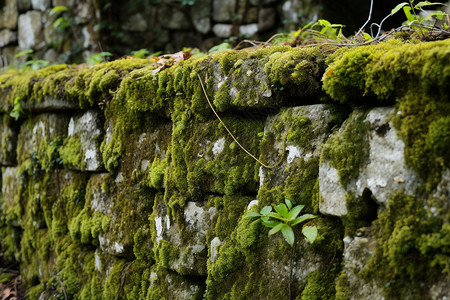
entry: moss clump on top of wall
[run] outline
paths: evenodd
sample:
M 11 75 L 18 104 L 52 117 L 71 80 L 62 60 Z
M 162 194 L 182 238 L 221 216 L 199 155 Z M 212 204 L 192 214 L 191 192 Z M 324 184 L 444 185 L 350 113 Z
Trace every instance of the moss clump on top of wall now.
M 395 103 L 394 97 L 400 97 L 408 92 L 416 91 L 424 92 L 442 100 L 448 99 L 450 88 L 448 84 L 450 80 L 450 39 L 441 41 L 415 44 L 402 42 L 397 40 L 391 40 L 387 42 L 368 46 L 349 48 L 343 48 L 327 58 L 328 67 L 323 80 L 323 88 L 334 100 L 344 103 L 364 104 L 368 101 L 360 96 L 376 96 L 376 104 Z

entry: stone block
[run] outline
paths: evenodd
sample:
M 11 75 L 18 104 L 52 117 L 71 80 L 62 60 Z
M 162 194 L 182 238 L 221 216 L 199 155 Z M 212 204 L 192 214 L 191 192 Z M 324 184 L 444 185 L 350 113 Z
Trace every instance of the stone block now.
M 1 142 L 0 155 L 0 165 L 16 165 L 16 149 L 18 132 L 18 128 L 14 122 L 9 116 L 5 115 L 0 115 L 0 138 Z
M 259 31 L 263 31 L 273 29 L 276 25 L 276 16 L 277 18 L 276 10 L 273 8 L 262 8 L 259 10 L 258 19 L 258 29 Z
M 227 24 L 223 24 L 217 23 L 219 24 L 215 24 L 212 29 L 215 35 L 216 36 L 220 38 L 227 38 L 231 36 L 232 26 L 233 25 Z
M 171 6 L 166 5 L 161 8 L 158 14 L 158 18 L 161 26 L 168 29 L 173 30 L 187 30 L 191 28 L 191 24 L 185 13 L 176 8 Z
M 19 42 L 19 47 L 24 50 L 33 49 L 40 49 L 45 45 L 42 43 L 44 40 L 42 29 L 42 13 L 38 11 L 28 11 L 28 12 L 19 16 L 18 26 Z
M 18 11 L 17 3 L 16 0 L 6 0 L 1 2 L 4 4 L 1 11 L 0 12 L 0 28 L 4 28 L 13 30 L 17 29 Z
M 212 12 L 212 17 L 215 22 L 231 22 L 234 14 L 235 5 L 237 0 L 213 0 L 212 7 L 213 8 Z
M 172 160 L 169 166 L 168 187 L 177 189 L 193 200 L 204 193 L 214 193 L 232 195 L 240 191 L 256 192 L 257 162 L 240 148 L 217 119 L 209 122 L 194 122 L 182 131 L 178 131 L 183 125 L 178 123 L 174 124 L 175 131 L 172 135 Z M 248 151 L 258 157 L 260 134 L 263 130 L 263 122 L 259 120 L 247 120 L 237 117 L 223 117 L 223 121 L 239 142 Z
M 156 250 L 157 260 L 164 261 L 164 257 L 168 256 L 163 266 L 183 275 L 207 276 L 207 261 L 208 249 L 206 243 L 206 233 L 211 228 L 212 222 L 216 214 L 216 209 L 209 206 L 207 202 L 186 202 L 182 214 L 183 226 L 172 220 L 167 211 L 166 204 L 159 198 L 156 207 L 154 221 L 155 231 L 156 235 L 154 237 Z M 179 230 L 182 226 L 183 231 Z
M 259 175 L 260 187 L 271 189 L 283 187 L 286 197 L 294 203 L 298 202 L 305 204 L 311 201 L 312 193 L 319 171 L 319 159 L 322 147 L 326 140 L 333 126 L 339 123 L 339 117 L 332 106 L 318 104 L 288 108 L 273 116 L 268 117 L 265 126 L 263 139 L 261 143 L 261 153 L 260 160 L 267 165 L 274 168 L 259 167 Z
M 418 176 L 411 168 L 406 165 L 404 155 L 404 143 L 397 133 L 392 122 L 395 111 L 393 107 L 372 108 L 368 111 L 354 111 L 350 117 L 344 123 L 338 132 L 333 135 L 327 142 L 319 171 L 319 187 L 322 200 L 319 205 L 321 213 L 339 216 L 347 215 L 346 200 L 350 194 L 357 198 L 362 197 L 364 193 L 369 193 L 377 203 L 386 206 L 390 197 L 399 191 L 410 195 L 414 195 L 421 182 Z M 360 138 L 359 143 L 352 141 L 356 136 Z M 358 128 L 366 128 L 359 131 L 354 130 Z M 352 157 L 353 153 L 357 153 L 355 157 Z M 332 155 L 327 155 L 328 151 Z
M 16 196 L 18 192 L 19 187 L 18 182 L 20 182 L 19 175 L 19 171 L 17 167 L 7 167 L 3 168 L 2 167 L 1 180 L 2 185 L 1 194 L 3 204 L 2 211 L 7 212 L 11 208 L 19 205 Z
M 32 157 L 39 159 L 41 164 L 45 165 L 45 167 L 50 167 L 52 163 L 53 150 L 50 150 L 49 147 L 56 147 L 55 141 L 61 140 L 67 135 L 67 128 L 69 121 L 69 117 L 61 114 L 47 113 L 34 116 L 26 121 L 22 124 L 18 138 L 17 155 L 17 160 L 19 164 Z
M 63 162 L 67 167 L 86 171 L 100 171 L 104 169 L 100 149 L 100 145 L 103 138 L 103 123 L 104 117 L 102 112 L 98 110 L 88 110 L 88 111 L 78 114 L 71 118 L 68 127 L 67 137 L 60 150 L 60 154 Z
M 31 0 L 31 4 L 33 9 L 36 10 L 44 11 L 48 9 L 49 8 L 51 4 L 51 0 Z
M 197 31 L 203 34 L 207 34 L 211 29 L 211 0 L 196 0 L 191 10 L 191 15 L 192 21 L 194 26 Z
M 244 36 L 247 37 L 252 37 L 259 31 L 257 22 L 252 24 L 242 25 L 239 28 L 239 33 Z
M 4 47 L 8 45 L 9 44 L 17 42 L 17 32 L 9 30 L 10 29 L 5 29 L 0 31 L 0 47 Z
M 19 12 L 23 12 L 30 9 L 31 7 L 31 0 L 17 0 L 17 5 Z
M 22 101 L 21 104 L 22 109 L 25 110 L 30 111 L 34 113 L 49 112 L 60 111 L 71 110 L 75 110 L 79 108 L 78 103 L 74 102 L 70 102 L 66 100 L 60 99 L 55 98 L 51 96 L 44 96 L 40 102 L 36 102 Z
M 186 276 L 181 276 L 175 273 L 162 269 L 160 270 L 156 270 L 151 272 L 150 277 L 150 286 L 148 295 L 150 299 L 159 299 L 163 294 L 165 298 L 170 299 L 202 299 L 205 288 L 204 284 L 198 281 L 193 279 Z

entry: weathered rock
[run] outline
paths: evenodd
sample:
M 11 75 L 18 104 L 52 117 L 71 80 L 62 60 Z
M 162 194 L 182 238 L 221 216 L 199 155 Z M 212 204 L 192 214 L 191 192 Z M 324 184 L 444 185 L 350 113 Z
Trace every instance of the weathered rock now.
M 243 36 L 250 37 L 254 36 L 258 31 L 258 24 L 254 23 L 254 24 L 241 25 L 239 28 L 239 33 L 243 35 Z
M 163 270 L 158 270 L 158 272 L 151 272 L 150 277 L 150 285 L 149 292 L 151 299 L 155 299 L 161 297 L 162 294 L 169 299 L 199 299 L 203 296 L 204 290 L 204 285 L 199 282 L 177 274 Z M 151 296 L 156 295 L 153 297 Z
M 105 189 L 104 183 L 105 179 L 108 175 L 108 173 L 102 173 L 98 174 L 93 174 L 91 175 L 87 185 L 87 189 L 89 192 L 89 196 L 91 209 L 95 212 L 99 212 L 105 215 L 110 215 L 112 210 L 111 198 L 109 194 Z
M 52 3 L 53 1 L 53 6 L 64 6 L 69 8 L 73 6 L 74 6 L 74 0 L 53 0 Z
M 319 183 L 322 200 L 320 204 L 320 211 L 325 214 L 340 216 L 347 214 L 346 199 L 349 193 L 357 197 L 361 197 L 365 191 L 370 191 L 377 203 L 386 205 L 389 198 L 396 192 L 404 192 L 413 196 L 421 181 L 412 169 L 406 166 L 404 156 L 404 143 L 398 135 L 392 122 L 394 108 L 390 107 L 370 109 L 362 122 L 367 125 L 367 132 L 363 138 L 363 146 L 369 148 L 365 151 L 361 148 L 359 153 L 363 156 L 352 168 L 357 171 L 357 176 L 347 179 L 348 184 L 344 187 L 343 180 L 344 173 L 351 167 L 346 165 L 346 171 L 333 168 L 333 161 L 322 160 L 319 172 Z M 340 141 L 333 146 L 344 145 L 350 142 L 345 140 L 345 131 L 352 126 L 356 126 L 357 119 L 363 118 L 366 113 L 361 111 L 352 115 L 343 125 L 339 131 L 329 140 Z M 349 161 L 349 165 L 356 163 Z
M 18 139 L 17 161 L 20 163 L 33 156 L 37 156 L 42 160 L 49 159 L 51 158 L 46 156 L 52 153 L 46 153 L 48 147 L 58 138 L 62 138 L 66 136 L 69 119 L 67 116 L 60 114 L 44 113 L 27 120 L 21 127 Z M 47 161 L 47 165 L 52 162 Z
M 343 257 L 343 271 L 345 274 L 345 278 L 340 280 L 346 280 L 344 284 L 348 286 L 348 290 L 351 294 L 347 295 L 351 300 L 363 299 L 368 299 L 372 298 L 377 299 L 383 299 L 383 293 L 381 288 L 372 282 L 367 282 L 362 278 L 360 276 L 360 272 L 364 269 L 368 262 L 375 252 L 377 244 L 373 237 L 369 233 L 364 236 L 351 238 L 349 237 L 344 238 L 344 245 L 345 247 Z
M 212 221 L 216 213 L 215 207 L 208 208 L 207 203 L 193 202 L 187 202 L 183 214 L 183 223 L 184 229 L 182 233 L 176 223 L 171 223 L 164 203 L 159 203 L 156 213 L 154 221 L 156 232 L 155 240 L 159 255 L 169 255 L 167 259 L 166 267 L 183 275 L 190 275 L 203 276 L 207 275 L 207 258 L 208 250 L 206 244 L 206 232 L 210 229 Z M 170 256 L 170 254 L 164 253 L 166 251 L 171 252 L 175 251 L 179 254 L 176 256 Z M 170 251 L 169 248 L 174 249 Z
M 60 151 L 64 164 L 77 170 L 95 171 L 99 171 L 103 170 L 102 157 L 100 150 L 100 144 L 103 138 L 103 116 L 101 112 L 96 110 L 90 110 L 82 114 L 77 115 L 71 118 L 68 127 L 68 135 Z
M 17 28 L 18 11 L 17 4 L 16 0 L 6 0 L 1 2 L 5 4 L 0 12 L 0 28 L 4 28 L 13 30 Z
M 212 6 L 213 10 L 212 16 L 214 21 L 217 22 L 229 22 L 231 21 L 234 14 L 235 5 L 237 0 L 213 0 L 213 4 Z
M 144 32 L 147 30 L 148 26 L 146 19 L 144 17 L 141 13 L 137 13 L 133 15 L 129 17 L 129 18 L 126 22 L 121 25 L 124 30 L 134 31 L 139 32 Z
M 276 15 L 277 17 L 276 10 L 273 8 L 262 8 L 259 10 L 258 19 L 258 31 L 263 31 L 273 29 L 276 25 Z
M 169 6 L 163 6 L 159 12 L 159 21 L 162 27 L 173 30 L 186 30 L 190 28 L 191 24 L 186 16 L 186 14 L 176 8 Z
M 25 110 L 38 113 L 41 112 L 57 111 L 72 110 L 78 109 L 79 107 L 77 103 L 59 99 L 54 98 L 50 96 L 44 96 L 43 100 L 39 102 L 28 102 L 22 101 L 21 107 Z
M 31 7 L 31 0 L 17 0 L 17 5 L 19 12 L 23 12 L 30 9 Z
M 191 10 L 191 16 L 193 24 L 196 30 L 201 33 L 206 34 L 211 30 L 211 0 L 196 0 Z
M 17 206 L 17 202 L 15 198 L 20 185 L 16 183 L 19 182 L 19 175 L 20 177 L 19 171 L 17 167 L 5 167 L 2 171 L 2 175 L 1 179 L 2 187 L 1 194 L 3 205 L 6 207 L 2 207 L 2 210 L 6 211 L 13 206 Z
M 49 8 L 51 4 L 51 0 L 31 0 L 31 4 L 33 9 L 36 10 L 44 11 L 48 9 Z
M 218 23 L 220 24 L 215 24 L 212 29 L 215 35 L 220 38 L 226 38 L 231 36 L 232 25 L 228 24 L 222 24 Z
M 42 16 L 41 12 L 35 11 L 30 11 L 26 13 L 19 16 L 18 26 L 19 42 L 19 47 L 24 50 L 26 50 L 34 48 L 38 49 L 43 47 L 43 39 L 44 39 L 42 31 Z
M 0 31 L 0 47 L 3 47 L 9 44 L 17 42 L 17 32 L 9 30 L 10 29 L 5 29 Z
M 1 142 L 0 155 L 0 165 L 15 165 L 16 161 L 16 151 L 17 137 L 18 133 L 12 121 L 8 116 L 4 115 L 0 115 L 0 138 Z
M 94 7 L 90 1 L 85 1 L 87 2 L 78 2 L 76 6 L 75 7 L 75 13 L 74 11 L 75 18 L 75 22 L 78 24 L 83 24 L 87 23 L 92 20 L 95 16 L 97 12 L 95 10 L 94 12 Z
M 330 129 L 336 124 L 331 111 L 332 107 L 324 105 L 311 105 L 307 106 L 301 106 L 287 109 L 282 112 L 267 119 L 264 131 L 264 138 L 261 145 L 264 149 L 260 158 L 265 163 L 272 166 L 279 162 L 285 151 L 284 158 L 274 169 L 268 169 L 261 166 L 259 169 L 260 186 L 265 186 L 269 188 L 273 188 L 284 185 L 287 187 L 302 184 L 314 184 L 306 182 L 305 178 L 315 178 L 318 174 L 318 159 L 321 152 L 322 146 L 329 134 Z M 292 170 L 296 170 L 296 174 L 303 174 L 297 178 L 292 174 Z M 303 138 L 308 137 L 307 141 Z

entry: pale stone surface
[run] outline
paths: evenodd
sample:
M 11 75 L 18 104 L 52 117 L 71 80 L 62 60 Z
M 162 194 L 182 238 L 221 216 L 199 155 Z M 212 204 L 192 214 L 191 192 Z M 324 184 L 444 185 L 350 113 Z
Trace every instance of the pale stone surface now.
M 220 38 L 226 38 L 231 36 L 232 25 L 228 24 L 223 24 L 217 23 L 219 24 L 215 24 L 212 29 L 215 35 Z
M 49 8 L 51 4 L 51 0 L 31 0 L 31 4 L 33 9 L 36 10 L 44 11 Z
M 321 200 L 319 204 L 319 209 L 322 214 L 339 216 L 343 216 L 347 214 L 346 199 L 346 190 L 342 186 L 339 179 L 338 172 L 335 168 L 331 167 L 329 163 L 325 162 L 320 165 L 319 172 L 319 181 Z
M 15 30 L 17 27 L 18 11 L 17 4 L 16 0 L 4 0 L 4 5 L 0 11 L 0 28 L 5 28 Z
M 213 264 L 217 259 L 218 257 L 218 253 L 219 249 L 218 249 L 222 244 L 222 243 L 218 237 L 216 237 L 211 241 L 210 250 L 210 260 Z
M 55 98 L 51 96 L 44 96 L 41 102 L 34 102 L 32 103 L 28 101 L 21 101 L 21 107 L 25 110 L 30 110 L 33 112 L 59 111 L 70 110 L 74 110 L 79 108 L 78 103 Z
M 240 35 L 241 34 L 245 36 L 250 37 L 254 35 L 258 32 L 258 24 L 256 23 L 253 24 L 241 25 L 239 28 Z
M 0 138 L 1 144 L 0 151 L 0 165 L 14 165 L 16 162 L 16 149 L 17 139 L 18 133 L 11 123 L 6 122 L 6 117 L 0 115 Z
M 31 156 L 33 152 L 40 152 L 42 145 L 47 145 L 54 141 L 58 137 L 64 137 L 67 133 L 67 126 L 69 122 L 69 118 L 63 114 L 44 113 L 36 116 L 21 126 L 20 133 L 18 139 L 18 148 L 20 152 L 18 150 L 18 162 L 20 163 L 25 159 Z
M 352 238 L 348 237 L 344 238 L 344 245 L 345 247 L 343 257 L 344 270 L 347 276 L 347 280 L 349 285 L 351 294 L 349 299 L 355 300 L 362 299 L 384 299 L 381 287 L 378 286 L 371 282 L 366 282 L 360 278 L 359 273 L 367 264 L 369 260 L 373 255 L 377 246 L 376 242 L 370 234 L 366 236 L 356 237 Z
M 191 16 L 193 24 L 196 30 L 201 33 L 206 34 L 211 30 L 211 0 L 196 0 L 191 10 Z
M 102 173 L 98 174 L 92 174 L 88 182 L 87 188 L 90 192 L 90 201 L 91 209 L 95 212 L 100 212 L 106 215 L 110 215 L 112 210 L 112 205 L 111 201 L 110 196 L 104 189 L 103 184 L 105 177 L 109 175 L 108 173 Z
M 15 196 L 19 187 L 17 183 L 19 180 L 19 175 L 20 177 L 19 171 L 17 167 L 5 167 L 2 172 L 1 177 L 1 181 L 2 185 L 1 194 L 2 200 L 5 206 L 9 207 L 14 206 L 15 202 Z
M 0 47 L 3 47 L 9 44 L 13 43 L 17 41 L 17 32 L 9 30 L 10 29 L 5 29 L 0 31 Z
M 214 21 L 217 22 L 228 22 L 232 20 L 232 17 L 234 13 L 235 5 L 235 4 L 237 0 L 213 0 L 213 12 L 212 16 Z
M 180 255 L 177 259 L 172 258 L 168 263 L 170 269 L 184 275 L 196 275 L 205 276 L 207 273 L 206 265 L 208 253 L 206 243 L 206 233 L 210 228 L 212 220 L 216 214 L 215 207 L 207 208 L 206 203 L 200 202 L 187 202 L 184 209 L 184 221 L 189 237 L 189 241 L 185 242 L 181 235 L 176 223 L 171 223 L 166 211 L 165 204 L 160 202 L 156 211 L 155 222 L 156 236 L 157 244 L 164 240 L 170 242 L 173 246 L 178 248 Z
M 85 165 L 85 171 L 98 171 L 103 170 L 102 156 L 100 150 L 100 143 L 103 132 L 103 116 L 101 112 L 96 110 L 90 110 L 80 115 L 71 118 L 68 129 L 68 138 L 79 138 L 81 142 L 82 161 Z
M 42 16 L 41 12 L 37 11 L 30 11 L 26 13 L 19 16 L 18 26 L 19 38 L 19 47 L 24 50 L 26 50 L 34 48 L 38 49 L 42 47 L 43 38 L 42 27 Z

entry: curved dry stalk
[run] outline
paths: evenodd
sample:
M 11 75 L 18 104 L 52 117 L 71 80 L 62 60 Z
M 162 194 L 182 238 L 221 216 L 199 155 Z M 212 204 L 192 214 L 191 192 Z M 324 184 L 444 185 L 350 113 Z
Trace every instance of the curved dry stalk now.
M 276 167 L 281 163 L 284 158 L 286 149 L 286 140 L 289 133 L 291 132 L 293 125 L 291 125 L 289 130 L 288 131 L 285 135 L 283 141 L 283 150 L 282 155 L 279 161 L 275 164 L 271 166 L 268 165 L 264 163 L 257 158 L 241 145 L 231 132 L 226 125 L 219 116 L 215 110 L 207 94 L 202 80 L 199 74 L 197 73 L 198 78 L 200 82 L 203 92 L 210 107 L 213 112 L 217 118 L 224 127 L 228 133 L 231 137 L 242 150 L 256 161 L 265 168 L 272 169 Z

